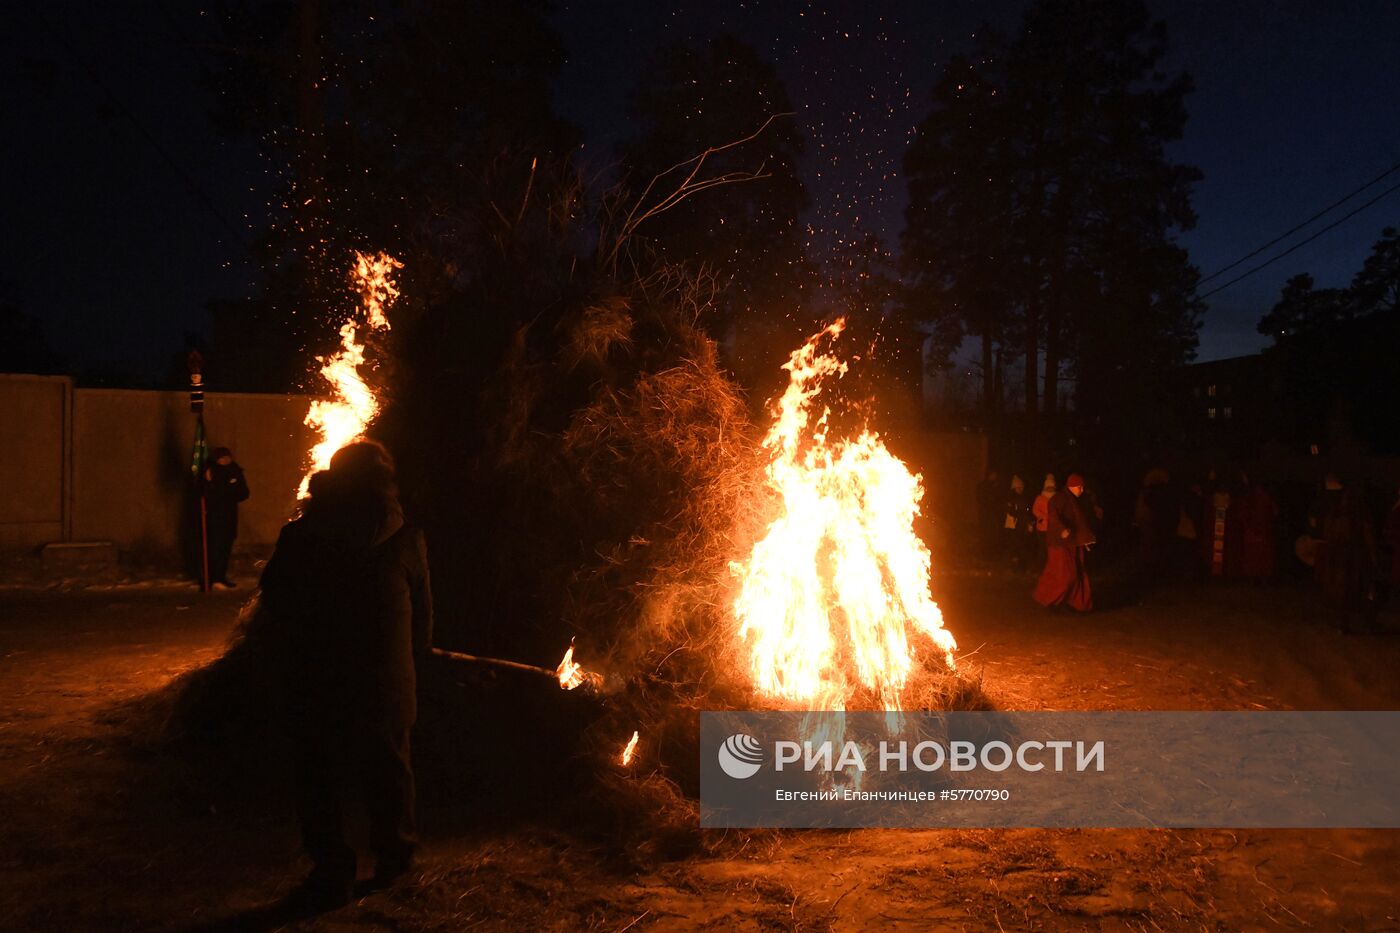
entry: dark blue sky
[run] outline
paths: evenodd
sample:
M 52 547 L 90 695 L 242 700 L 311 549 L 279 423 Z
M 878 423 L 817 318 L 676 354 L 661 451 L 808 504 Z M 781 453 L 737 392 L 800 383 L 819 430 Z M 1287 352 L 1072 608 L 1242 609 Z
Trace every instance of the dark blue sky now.
M 211 296 L 237 296 L 254 277 L 241 239 L 269 196 L 265 172 L 250 147 L 227 142 L 213 130 L 199 73 L 206 44 L 218 36 L 195 5 L 173 3 L 5 5 L 0 116 L 6 145 L 3 214 L 10 232 L 0 274 L 7 297 L 43 320 L 53 344 L 77 365 L 150 372 L 182 344 L 183 332 L 206 326 L 203 304 Z M 1196 81 L 1185 139 L 1173 148 L 1174 158 L 1201 166 L 1206 176 L 1196 192 L 1199 227 L 1182 238 L 1202 272 L 1212 273 L 1400 160 L 1400 4 L 1386 0 L 1318 3 L 1311 0 L 1157 0 L 1151 8 L 1170 25 L 1171 67 L 1187 69 Z M 572 55 L 559 86 L 559 108 L 586 129 L 596 159 L 626 130 L 626 98 L 640 66 L 661 45 L 731 30 L 775 61 L 807 131 L 812 236 L 831 239 L 873 229 L 894 242 L 900 229 L 904 186 L 898 170 L 911 130 L 923 115 L 937 70 L 984 19 L 1011 26 L 1022 4 L 957 0 L 878 3 L 724 2 L 632 3 L 559 1 L 555 20 Z M 1253 327 L 1289 275 L 1310 270 L 1322 285 L 1345 285 L 1384 225 L 1400 223 L 1399 192 L 1275 265 L 1213 298 L 1202 334 L 1202 359 L 1250 352 L 1262 344 Z

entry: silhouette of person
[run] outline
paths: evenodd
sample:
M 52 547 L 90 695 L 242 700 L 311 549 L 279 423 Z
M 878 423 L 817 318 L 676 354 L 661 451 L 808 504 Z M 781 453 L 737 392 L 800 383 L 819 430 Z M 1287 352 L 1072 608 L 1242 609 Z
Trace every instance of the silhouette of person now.
M 235 585 L 228 577 L 228 568 L 234 542 L 237 536 L 239 504 L 249 498 L 249 489 L 242 469 L 233 459 L 230 449 L 225 446 L 214 449 L 203 475 L 203 493 L 205 498 L 208 569 L 210 585 L 224 589 L 233 589 Z
M 406 524 L 397 497 L 392 459 L 380 444 L 360 440 L 335 453 L 328 470 L 315 474 L 301 517 L 285 525 L 261 579 L 262 608 L 276 637 L 288 682 L 291 727 L 296 741 L 297 802 L 304 847 L 315 867 L 290 899 L 297 910 L 316 912 L 333 909 L 350 900 L 356 876 L 356 852 L 346 841 L 343 822 L 347 802 L 362 795 L 368 810 L 376 886 L 387 886 L 410 868 L 416 844 L 414 779 L 410 764 L 410 732 L 416 717 L 416 669 L 431 644 L 432 612 L 426 551 L 422 532 Z

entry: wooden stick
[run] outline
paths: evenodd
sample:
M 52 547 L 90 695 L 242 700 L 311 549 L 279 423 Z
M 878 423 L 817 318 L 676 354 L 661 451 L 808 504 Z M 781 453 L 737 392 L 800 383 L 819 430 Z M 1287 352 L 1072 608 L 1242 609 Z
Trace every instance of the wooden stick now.
M 434 655 L 456 661 L 489 665 L 525 671 L 542 675 L 557 680 L 558 676 L 556 671 L 541 667 L 503 659 L 483 657 L 435 647 L 430 650 Z

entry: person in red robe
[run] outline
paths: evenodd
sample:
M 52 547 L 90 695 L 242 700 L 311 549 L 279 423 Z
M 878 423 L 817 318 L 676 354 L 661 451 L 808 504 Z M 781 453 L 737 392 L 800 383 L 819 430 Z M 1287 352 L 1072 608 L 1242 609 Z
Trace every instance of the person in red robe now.
M 1262 583 L 1272 579 L 1276 571 L 1275 540 L 1275 527 L 1280 514 L 1278 504 L 1263 486 L 1249 481 L 1242 473 L 1242 491 L 1236 504 L 1241 535 L 1240 575 L 1251 582 Z
M 1072 474 L 1067 481 L 1065 490 L 1056 493 L 1048 502 L 1046 535 L 1047 553 L 1046 564 L 1033 594 L 1035 601 L 1048 609 L 1064 605 L 1083 613 L 1092 609 L 1092 594 L 1085 568 L 1085 558 L 1088 547 L 1096 541 L 1090 519 L 1081 503 L 1085 485 L 1082 475 Z

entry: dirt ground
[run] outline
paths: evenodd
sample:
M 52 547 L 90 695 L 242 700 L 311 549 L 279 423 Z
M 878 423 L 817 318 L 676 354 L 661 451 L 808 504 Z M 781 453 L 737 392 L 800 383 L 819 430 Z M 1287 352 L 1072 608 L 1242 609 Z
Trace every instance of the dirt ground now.
M 1048 831 L 810 831 L 758 835 L 724 847 L 725 854 L 629 866 L 583 838 L 554 829 L 485 822 L 431 804 L 423 811 L 424 857 L 411 881 L 294 928 L 336 930 L 744 930 L 809 929 L 1400 930 L 1400 833 L 1396 831 Z M 269 906 L 304 872 L 289 806 L 264 778 L 224 762 L 217 792 L 203 770 L 131 737 L 131 703 L 219 654 L 245 592 L 211 595 L 167 587 L 53 592 L 0 590 L 0 918 L 14 929 L 274 929 L 287 925 Z M 1004 709 L 1400 709 L 1400 635 L 1342 636 L 1321 624 L 1322 608 L 1307 587 L 1189 587 L 1128 599 L 1087 617 L 1050 615 L 1029 604 L 1025 579 L 989 576 L 940 580 L 937 596 L 961 645 L 962 667 L 981 671 L 989 695 Z

